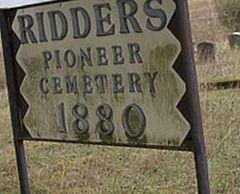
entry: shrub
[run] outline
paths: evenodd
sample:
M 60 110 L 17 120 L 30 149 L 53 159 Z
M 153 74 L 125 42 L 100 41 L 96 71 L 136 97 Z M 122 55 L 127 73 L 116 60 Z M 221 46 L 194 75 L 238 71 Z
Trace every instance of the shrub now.
M 224 27 L 226 31 L 231 32 L 239 32 L 240 30 L 240 0 L 214 0 L 218 14 L 221 25 Z

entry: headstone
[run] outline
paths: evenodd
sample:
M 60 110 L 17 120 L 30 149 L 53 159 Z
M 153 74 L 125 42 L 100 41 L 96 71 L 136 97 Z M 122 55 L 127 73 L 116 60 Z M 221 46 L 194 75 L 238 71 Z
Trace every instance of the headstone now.
M 216 47 L 214 43 L 210 42 L 202 42 L 197 45 L 197 53 L 201 62 L 201 63 L 205 63 L 215 61 L 216 49 Z
M 229 44 L 232 49 L 236 48 L 236 47 L 240 48 L 240 32 L 235 32 L 233 33 L 228 35 Z

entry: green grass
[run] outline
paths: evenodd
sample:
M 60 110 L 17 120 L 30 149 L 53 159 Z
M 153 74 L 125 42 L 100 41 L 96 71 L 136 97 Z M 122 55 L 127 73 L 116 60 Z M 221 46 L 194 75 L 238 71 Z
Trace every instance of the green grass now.
M 193 159 L 192 154 L 188 153 L 139 149 L 118 148 L 84 145 L 45 143 L 30 142 L 26 144 L 26 149 L 30 180 L 32 193 L 142 193 L 196 193 L 196 183 Z M 201 92 L 201 101 L 208 154 L 211 182 L 211 188 L 213 193 L 234 194 L 240 193 L 240 146 L 239 142 L 240 138 L 240 118 L 239 114 L 240 106 L 240 90 L 225 90 L 227 91 L 207 92 Z M 0 193 L 19 193 L 16 165 L 12 140 L 8 105 L 5 99 L 0 106 Z
M 48 194 L 85 193 L 145 193 L 176 194 L 188 193 L 189 194 L 196 193 L 196 178 L 192 154 L 188 153 L 152 150 L 138 149 L 118 148 L 84 145 L 60 144 L 52 143 L 26 142 L 26 150 L 29 176 L 32 193 Z M 240 143 L 240 89 L 238 90 L 204 91 L 200 92 L 204 129 L 205 133 L 209 165 L 212 194 L 240 194 Z M 10 121 L 8 101 L 5 98 L 0 100 L 0 193 L 6 194 L 13 193 L 19 193 L 18 178 L 16 164 Z M 228 80 L 232 77 L 240 75 L 239 60 L 236 56 L 238 56 L 238 51 L 230 51 L 225 43 L 220 46 L 221 61 L 215 64 L 197 65 L 197 68 L 200 82 L 204 82 L 218 80 Z

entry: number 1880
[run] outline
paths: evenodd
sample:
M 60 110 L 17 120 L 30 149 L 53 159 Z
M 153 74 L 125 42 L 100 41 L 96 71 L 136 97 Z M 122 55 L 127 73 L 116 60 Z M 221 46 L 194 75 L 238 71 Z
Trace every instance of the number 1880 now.
M 124 110 L 122 114 L 122 125 L 126 135 L 129 138 L 139 138 L 144 134 L 146 126 L 146 119 L 144 114 L 142 110 L 137 104 L 132 104 L 127 106 Z M 103 136 L 109 136 L 113 135 L 115 128 L 113 120 L 113 111 L 110 105 L 106 104 L 101 104 L 96 110 L 96 114 L 98 118 L 98 121 L 96 125 L 96 128 L 99 134 Z M 79 135 L 83 135 L 88 133 L 90 129 L 90 124 L 88 120 L 88 108 L 83 104 L 79 103 L 74 105 L 72 109 L 72 115 L 74 118 L 72 125 L 73 130 Z M 58 119 L 58 128 L 59 132 L 63 133 L 67 133 L 68 129 L 65 117 L 65 108 L 64 103 L 60 103 L 62 104 L 57 105 Z

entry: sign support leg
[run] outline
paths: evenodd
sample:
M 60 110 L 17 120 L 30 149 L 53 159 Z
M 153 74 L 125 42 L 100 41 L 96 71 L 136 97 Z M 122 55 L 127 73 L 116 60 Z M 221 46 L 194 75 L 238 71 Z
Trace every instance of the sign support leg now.
M 198 189 L 198 194 L 210 194 L 210 187 L 207 161 L 205 145 L 201 118 L 200 107 L 198 84 L 196 79 L 196 71 L 194 63 L 194 57 L 193 53 L 191 33 L 189 12 L 188 9 L 188 0 L 175 0 L 178 7 L 177 12 L 177 18 L 182 18 L 179 21 L 179 25 L 178 27 L 180 32 L 179 37 L 182 43 L 182 61 L 187 67 L 185 73 L 188 85 L 187 96 L 189 99 L 189 106 L 185 108 L 190 110 L 186 111 L 189 112 L 188 117 L 191 122 L 192 129 L 191 130 L 191 138 L 193 149 L 197 177 Z
M 15 87 L 14 68 L 14 59 L 11 46 L 10 32 L 9 28 L 10 28 L 7 18 L 4 12 L 5 11 L 0 11 L 0 22 L 1 26 L 0 26 L 2 38 L 4 59 L 5 59 L 5 66 L 8 90 L 9 100 L 10 104 L 11 114 L 13 133 L 15 148 L 19 177 L 21 192 L 23 194 L 29 194 L 30 192 L 28 177 L 26 161 L 24 147 L 24 143 L 20 136 L 21 124 L 19 118 L 19 109 L 17 95 L 17 91 Z
M 198 138 L 198 144 L 195 140 L 194 151 L 194 155 L 196 172 L 197 176 L 198 192 L 200 194 L 210 194 L 210 186 L 209 181 L 208 168 L 206 156 L 205 147 L 203 146 L 204 144 L 203 138 Z M 196 140 L 196 137 L 195 138 Z
M 23 194 L 30 194 L 30 191 L 28 179 L 28 175 L 26 161 L 25 155 L 24 144 L 22 140 L 15 140 L 15 149 L 17 162 L 18 168 L 19 177 L 21 192 Z

